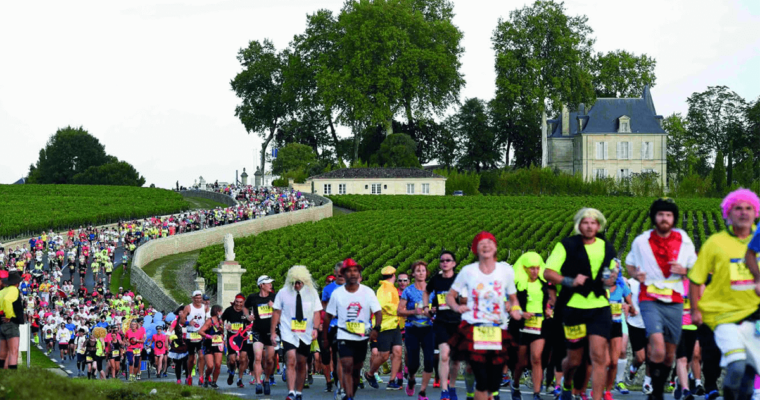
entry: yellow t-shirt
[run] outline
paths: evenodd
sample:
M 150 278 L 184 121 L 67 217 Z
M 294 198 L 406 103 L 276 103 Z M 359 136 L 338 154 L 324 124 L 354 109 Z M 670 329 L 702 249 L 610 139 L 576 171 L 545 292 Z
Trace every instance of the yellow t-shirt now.
M 704 293 L 698 303 L 704 322 L 712 329 L 721 324 L 739 322 L 757 310 L 760 303 L 760 298 L 754 292 L 754 279 L 745 264 L 744 259 L 752 235 L 742 241 L 725 230 L 709 237 L 707 241 L 702 245 L 696 263 L 687 276 L 693 283 L 701 285 L 705 283 L 709 274 L 713 274 L 710 284 L 706 285 Z
M 566 306 L 581 309 L 591 309 L 605 307 L 609 307 L 609 300 L 604 296 L 596 296 L 592 291 L 588 296 L 584 296 L 578 293 L 574 293 Z M 586 251 L 590 262 L 592 276 L 589 279 L 595 279 L 600 270 L 605 254 L 605 244 L 604 240 L 597 238 L 593 244 L 588 245 L 584 245 Z M 566 250 L 560 241 L 556 246 L 547 260 L 546 264 L 546 268 L 561 273 L 561 269 L 566 259 Z M 611 263 L 610 268 L 614 268 L 615 264 L 614 259 Z
M 394 285 L 386 281 L 380 281 L 380 287 L 377 291 L 377 297 L 382 309 L 381 331 L 399 328 L 397 311 L 399 302 L 398 292 Z
M 535 282 L 526 282 L 527 297 L 526 312 L 534 313 L 536 314 L 543 313 L 543 299 L 542 282 L 537 278 Z

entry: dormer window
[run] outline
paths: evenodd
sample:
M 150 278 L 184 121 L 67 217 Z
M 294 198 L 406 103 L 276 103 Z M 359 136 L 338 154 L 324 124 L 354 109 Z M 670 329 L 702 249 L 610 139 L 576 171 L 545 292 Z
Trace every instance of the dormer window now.
M 624 116 L 619 117 L 618 133 L 631 133 L 630 124 L 630 119 L 629 117 L 624 115 Z

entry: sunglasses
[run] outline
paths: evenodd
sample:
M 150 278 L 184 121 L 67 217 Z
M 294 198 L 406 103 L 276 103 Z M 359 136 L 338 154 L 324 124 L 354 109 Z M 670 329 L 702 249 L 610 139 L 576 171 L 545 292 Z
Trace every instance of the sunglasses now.
M 455 261 L 452 259 L 440 259 L 439 261 L 442 263 L 453 262 Z
M 409 280 L 407 279 L 398 279 L 398 282 L 409 282 Z

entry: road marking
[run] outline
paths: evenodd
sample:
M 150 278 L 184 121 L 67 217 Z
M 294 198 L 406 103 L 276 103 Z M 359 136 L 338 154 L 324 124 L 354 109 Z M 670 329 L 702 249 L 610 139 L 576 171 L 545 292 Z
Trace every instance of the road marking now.
M 241 397 L 245 395 L 244 393 L 230 392 L 222 392 L 225 394 L 236 396 L 241 396 Z
M 58 364 L 61 369 L 64 369 L 65 368 L 64 365 L 60 364 Z
M 58 361 L 54 358 L 51 357 L 51 359 L 50 357 L 51 361 L 56 362 L 57 364 Z
M 66 371 L 69 375 L 73 375 L 73 372 L 70 370 L 65 370 L 65 373 Z

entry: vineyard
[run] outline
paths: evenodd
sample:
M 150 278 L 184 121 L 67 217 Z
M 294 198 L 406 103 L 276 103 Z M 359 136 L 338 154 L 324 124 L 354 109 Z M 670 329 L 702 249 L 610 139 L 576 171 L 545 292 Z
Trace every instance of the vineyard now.
M 407 272 L 413 260 L 423 259 L 429 262 L 429 270 L 437 269 L 439 252 L 443 249 L 454 250 L 460 267 L 476 260 L 470 249 L 471 240 L 478 231 L 489 230 L 498 240 L 498 259 L 512 263 L 525 251 L 535 250 L 546 258 L 558 241 L 572 233 L 572 216 L 583 206 L 599 208 L 608 217 L 607 238 L 613 242 L 621 258 L 625 257 L 635 236 L 650 228 L 648 209 L 653 199 L 643 198 L 577 197 L 508 197 L 504 196 L 454 197 L 345 195 L 331 197 L 336 206 L 362 211 L 338 216 L 314 223 L 304 223 L 235 240 L 236 259 L 247 272 L 241 277 L 244 293 L 256 291 L 256 278 L 263 273 L 275 277 L 275 287 L 279 287 L 289 266 L 300 264 L 309 267 L 318 284 L 322 285 L 337 261 L 351 257 L 364 266 L 363 283 L 375 288 L 380 278 L 380 269 L 387 265 L 396 266 L 400 272 Z M 677 201 L 682 214 L 678 225 L 689 233 L 698 248 L 709 235 L 725 228 L 717 199 L 686 199 Z M 219 245 L 203 249 L 198 260 L 198 268 L 209 284 L 216 285 L 216 274 L 211 271 L 224 259 L 224 249 Z
M 55 229 L 65 229 L 82 225 L 94 225 L 110 223 L 123 219 L 168 214 L 188 209 L 189 205 L 180 194 L 168 190 L 121 186 L 48 185 L 0 185 L 0 238 L 13 238 L 23 235 L 39 234 L 42 230 Z

